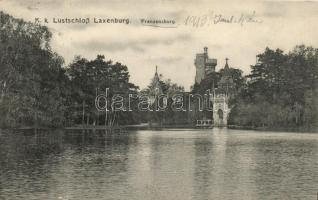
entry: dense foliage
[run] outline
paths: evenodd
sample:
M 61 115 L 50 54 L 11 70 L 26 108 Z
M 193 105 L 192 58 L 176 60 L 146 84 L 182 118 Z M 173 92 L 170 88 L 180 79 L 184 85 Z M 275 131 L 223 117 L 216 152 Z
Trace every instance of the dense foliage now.
M 50 49 L 50 44 L 51 34 L 47 27 L 14 18 L 0 11 L 0 116 L 0 127 L 15 127 L 24 126 L 38 127 L 42 126 L 49 127 L 67 126 L 75 124 L 108 124 L 116 118 L 123 123 L 134 123 L 133 113 L 124 114 L 120 112 L 110 113 L 107 119 L 104 114 L 97 112 L 94 102 L 95 97 L 100 93 L 105 92 L 106 87 L 110 88 L 109 97 L 114 93 L 136 93 L 137 87 L 129 82 L 129 73 L 127 67 L 119 63 L 114 63 L 111 61 L 104 61 L 104 56 L 99 55 L 95 60 L 89 61 L 83 58 L 77 57 L 68 67 L 62 67 L 64 60 Z
M 184 87 L 172 82 L 170 79 L 164 79 L 162 75 L 160 75 L 159 84 L 162 91 L 163 98 L 158 99 L 153 93 L 153 87 L 151 84 L 145 89 L 140 92 L 146 95 L 150 98 L 154 98 L 153 103 L 149 103 L 149 111 L 143 112 L 139 112 L 141 118 L 141 122 L 147 122 L 151 125 L 157 126 L 159 125 L 163 126 L 167 126 L 184 125 L 188 124 L 188 116 L 189 116 L 188 112 L 178 111 L 175 110 L 173 105 L 175 95 L 179 95 L 183 97 L 184 95 Z M 158 109 L 158 105 L 165 109 Z M 153 80 L 150 82 L 152 83 L 155 81 Z
M 10 126 L 27 125 L 32 126 L 36 125 L 55 126 L 61 125 L 65 119 L 64 113 L 66 109 L 64 105 L 65 101 L 65 93 L 63 85 L 67 85 L 67 80 L 62 67 L 63 59 L 50 49 L 49 45 L 51 34 L 47 28 L 37 24 L 27 23 L 22 20 L 16 19 L 0 11 L 0 106 L 0 122 L 1 126 Z
M 287 54 L 278 49 L 274 50 L 267 48 L 264 53 L 258 55 L 258 63 L 252 66 L 251 74 L 247 76 L 248 82 L 240 92 L 233 103 L 233 108 L 230 117 L 231 124 L 255 127 L 268 127 L 272 128 L 279 127 L 317 127 L 318 123 L 318 91 L 317 86 L 318 82 L 318 49 L 302 45 L 297 47 L 292 51 Z
M 136 123 L 136 118 L 133 112 L 127 112 L 121 111 L 115 112 L 111 112 L 111 100 L 114 95 L 118 94 L 125 98 L 127 98 L 129 94 L 137 94 L 138 87 L 129 82 L 129 74 L 127 66 L 123 65 L 120 63 L 114 63 L 110 60 L 105 62 L 105 56 L 98 55 L 96 59 L 89 61 L 85 58 L 77 57 L 75 59 L 67 68 L 67 74 L 70 79 L 70 86 L 72 89 L 69 98 L 68 110 L 72 116 L 70 118 L 70 124 L 78 124 L 109 125 L 114 122 L 124 124 Z M 109 111 L 106 117 L 106 112 L 97 111 L 95 104 L 95 100 L 96 96 L 102 94 L 106 96 L 106 88 L 108 88 L 107 95 L 108 109 Z M 124 107 L 127 107 L 127 102 L 126 100 Z

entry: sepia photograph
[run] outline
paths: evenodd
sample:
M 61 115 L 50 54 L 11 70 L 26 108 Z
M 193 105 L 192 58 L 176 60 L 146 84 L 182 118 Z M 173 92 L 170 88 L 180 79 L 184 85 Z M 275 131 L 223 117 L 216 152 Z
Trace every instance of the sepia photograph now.
M 91 0 L 0 0 L 0 200 L 268 200 L 318 200 L 318 1 L 289 0 Z

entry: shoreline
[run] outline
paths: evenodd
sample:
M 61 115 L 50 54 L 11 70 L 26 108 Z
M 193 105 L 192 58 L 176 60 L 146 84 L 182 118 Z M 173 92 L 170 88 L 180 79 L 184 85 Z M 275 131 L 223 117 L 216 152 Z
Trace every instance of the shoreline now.
M 78 125 L 80 126 L 60 127 L 32 127 L 30 126 L 26 127 L 4 128 L 0 128 L 0 136 L 3 132 L 18 131 L 29 131 L 34 130 L 32 131 L 43 130 L 96 130 L 108 130 L 112 131 L 121 130 L 129 131 L 140 130 L 155 130 L 176 129 L 182 130 L 185 129 L 192 129 L 203 130 L 217 128 L 225 128 L 235 130 L 243 130 L 266 131 L 283 132 L 302 133 L 318 133 L 318 127 L 294 127 L 290 128 L 282 127 L 255 127 L 247 126 L 229 125 L 226 127 L 209 127 L 203 128 L 197 127 L 190 125 L 178 125 L 150 126 L 147 124 L 139 124 L 137 125 L 123 125 L 110 127 L 100 126 L 84 126 Z
M 262 131 L 266 131 L 283 132 L 289 132 L 310 133 L 317 133 L 318 135 L 318 127 L 292 127 L 288 128 L 284 127 L 261 127 L 243 126 L 233 125 L 229 125 L 228 127 L 229 129 L 238 130 L 247 130 Z

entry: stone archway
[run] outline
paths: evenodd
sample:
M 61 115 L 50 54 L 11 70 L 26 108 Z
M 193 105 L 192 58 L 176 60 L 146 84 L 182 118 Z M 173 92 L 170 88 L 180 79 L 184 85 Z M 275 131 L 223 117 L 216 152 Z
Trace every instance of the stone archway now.
M 229 108 L 228 103 L 228 97 L 222 94 L 220 94 L 213 98 L 213 126 L 218 127 L 226 127 L 227 125 L 228 116 L 231 109 Z
M 223 117 L 224 114 L 222 109 L 218 109 L 217 114 L 220 121 L 223 121 L 223 119 L 224 115 Z

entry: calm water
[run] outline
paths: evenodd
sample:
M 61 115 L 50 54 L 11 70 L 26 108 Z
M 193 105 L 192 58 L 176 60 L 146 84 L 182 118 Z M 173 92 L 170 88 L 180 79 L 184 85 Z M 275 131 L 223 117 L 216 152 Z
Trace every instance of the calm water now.
M 318 134 L 243 131 L 222 129 L 212 130 L 174 130 L 152 131 L 137 131 L 122 135 L 102 137 L 98 134 L 53 132 L 49 133 L 34 134 L 25 132 L 6 134 L 0 135 L 0 199 L 106 199 L 144 200 L 157 199 L 183 200 L 229 199 L 317 199 L 318 177 Z

